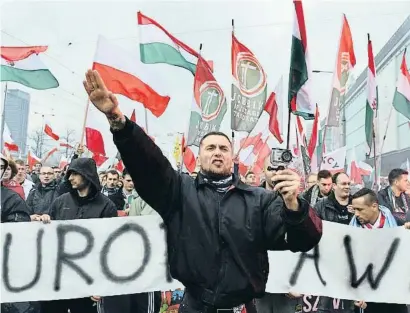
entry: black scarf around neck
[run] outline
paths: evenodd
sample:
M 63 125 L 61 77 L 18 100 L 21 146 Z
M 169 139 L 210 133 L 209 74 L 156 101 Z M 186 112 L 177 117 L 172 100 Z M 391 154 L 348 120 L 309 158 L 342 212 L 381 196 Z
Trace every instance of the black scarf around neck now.
M 209 184 L 215 188 L 217 192 L 222 193 L 223 193 L 227 192 L 230 187 L 232 186 L 232 180 L 233 182 L 232 175 L 231 175 L 227 177 L 219 179 L 212 178 L 202 173 L 204 181 Z

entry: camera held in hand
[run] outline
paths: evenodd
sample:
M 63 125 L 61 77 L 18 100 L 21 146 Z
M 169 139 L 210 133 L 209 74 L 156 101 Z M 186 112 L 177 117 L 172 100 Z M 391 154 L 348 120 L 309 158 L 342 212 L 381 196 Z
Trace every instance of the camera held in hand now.
M 292 162 L 293 156 L 290 150 L 287 149 L 273 148 L 270 157 L 271 169 L 275 171 L 283 170 L 287 168 L 288 168 L 289 164 Z M 281 182 L 276 180 L 275 185 Z

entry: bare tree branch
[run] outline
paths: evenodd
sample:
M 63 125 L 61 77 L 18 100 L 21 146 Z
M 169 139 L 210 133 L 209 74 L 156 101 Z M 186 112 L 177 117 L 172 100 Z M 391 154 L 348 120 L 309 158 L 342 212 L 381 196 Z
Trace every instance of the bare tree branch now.
M 61 136 L 61 140 L 66 142 L 67 143 L 71 146 L 74 147 L 76 143 L 75 136 L 76 131 L 73 129 L 71 129 L 67 128 L 64 134 L 64 136 Z M 65 147 L 63 154 L 64 154 L 67 159 L 69 155 L 71 155 L 73 149 L 68 147 Z

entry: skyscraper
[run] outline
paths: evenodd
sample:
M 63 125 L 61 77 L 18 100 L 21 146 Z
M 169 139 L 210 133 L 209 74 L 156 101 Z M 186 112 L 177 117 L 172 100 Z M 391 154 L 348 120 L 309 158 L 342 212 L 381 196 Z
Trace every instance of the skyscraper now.
M 10 130 L 11 136 L 14 141 L 18 146 L 22 154 L 26 154 L 27 135 L 28 127 L 28 123 L 30 103 L 30 94 L 18 89 L 8 89 L 5 104 L 5 120 Z

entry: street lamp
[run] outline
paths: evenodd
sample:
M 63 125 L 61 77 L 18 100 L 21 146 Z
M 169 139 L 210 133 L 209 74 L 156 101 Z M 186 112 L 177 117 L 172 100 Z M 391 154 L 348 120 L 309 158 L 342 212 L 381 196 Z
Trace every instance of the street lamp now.
M 45 116 L 55 116 L 55 114 L 51 113 L 35 112 L 33 113 L 36 115 L 41 115 L 42 117 L 42 123 L 41 136 L 40 143 L 41 141 L 40 150 L 41 150 L 44 144 L 44 136 L 45 120 Z M 41 154 L 41 151 L 40 152 Z
M 333 71 L 329 71 L 317 70 L 312 70 L 312 73 L 320 73 L 333 74 Z

